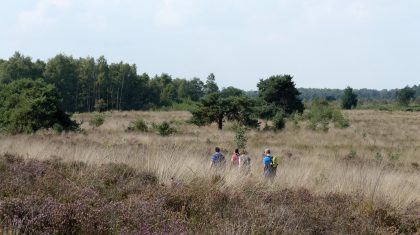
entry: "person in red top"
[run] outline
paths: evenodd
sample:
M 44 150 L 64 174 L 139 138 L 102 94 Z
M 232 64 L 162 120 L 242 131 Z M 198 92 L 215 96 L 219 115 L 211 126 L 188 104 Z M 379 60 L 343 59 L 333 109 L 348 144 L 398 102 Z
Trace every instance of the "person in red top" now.
M 233 167 L 238 167 L 239 165 L 239 158 L 240 154 L 239 153 L 239 149 L 235 149 L 235 151 L 231 158 L 231 162 Z

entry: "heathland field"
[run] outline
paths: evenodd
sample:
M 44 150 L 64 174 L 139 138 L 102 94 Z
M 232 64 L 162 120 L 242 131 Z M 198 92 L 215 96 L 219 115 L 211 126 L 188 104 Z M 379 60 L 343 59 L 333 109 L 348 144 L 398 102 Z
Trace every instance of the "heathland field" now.
M 251 158 L 251 175 L 242 175 L 235 169 L 229 168 L 216 172 L 209 169 L 210 157 L 216 146 L 221 147 L 223 154 L 229 159 L 234 147 L 234 133 L 229 122 L 221 132 L 216 126 L 197 127 L 188 123 L 190 112 L 104 112 L 105 123 L 95 128 L 88 124 L 93 114 L 77 114 L 73 117 L 82 123 L 83 132 L 58 134 L 44 130 L 31 135 L 0 135 L 0 226 L 8 230 L 18 230 L 29 233 L 58 233 L 62 232 L 85 233 L 202 233 L 268 234 L 289 233 L 293 234 L 418 233 L 420 226 L 420 113 L 368 111 L 355 110 L 344 112 L 350 121 L 350 127 L 343 129 L 330 128 L 328 132 L 308 130 L 303 122 L 298 127 L 288 122 L 284 130 L 277 132 L 252 130 L 248 132 L 248 151 Z M 150 125 L 168 120 L 176 129 L 178 133 L 165 137 L 152 132 L 127 131 L 129 122 L 141 117 Z M 281 157 L 276 179 L 268 183 L 263 177 L 261 153 L 268 146 L 274 155 Z

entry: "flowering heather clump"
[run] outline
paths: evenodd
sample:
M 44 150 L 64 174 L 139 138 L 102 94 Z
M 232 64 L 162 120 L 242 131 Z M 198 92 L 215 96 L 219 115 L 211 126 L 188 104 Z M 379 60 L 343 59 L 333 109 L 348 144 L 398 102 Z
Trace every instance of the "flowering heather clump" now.
M 166 185 L 158 183 L 157 177 L 151 172 L 140 172 L 125 164 L 105 164 L 101 166 L 92 166 L 79 162 L 61 162 L 57 160 L 40 161 L 23 159 L 12 155 L 0 156 L 0 234 L 2 227 L 26 234 L 160 234 L 214 233 L 263 234 L 297 233 L 304 234 L 402 233 L 417 233 L 420 224 L 418 220 L 399 214 L 387 207 L 379 208 L 370 206 L 367 211 L 360 206 L 361 199 L 347 195 L 329 194 L 318 196 L 305 189 L 291 190 L 286 189 L 277 191 L 269 190 L 266 186 L 249 181 L 237 188 L 226 187 L 219 183 L 214 183 L 211 178 L 197 178 L 188 183 L 179 182 L 175 185 Z

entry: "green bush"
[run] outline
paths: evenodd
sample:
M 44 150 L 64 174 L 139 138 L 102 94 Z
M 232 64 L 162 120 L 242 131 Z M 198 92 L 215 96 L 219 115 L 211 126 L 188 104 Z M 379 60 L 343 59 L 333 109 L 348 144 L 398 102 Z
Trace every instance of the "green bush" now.
M 293 127 L 297 129 L 300 128 L 299 122 L 302 121 L 303 117 L 302 119 L 302 114 L 301 114 L 298 112 L 294 112 L 290 117 L 291 122 L 292 120 Z
M 131 131 L 137 131 L 146 132 L 148 131 L 148 127 L 146 123 L 142 118 L 139 118 L 129 123 L 128 130 Z
M 246 133 L 248 129 L 247 128 L 247 127 L 237 122 L 234 125 L 233 129 L 235 133 L 234 141 L 238 149 L 246 149 L 248 139 L 247 138 Z
M 177 132 L 177 130 L 173 127 L 171 127 L 170 123 L 166 121 L 165 121 L 160 124 L 153 124 L 154 128 L 158 131 L 159 135 L 164 136 L 168 136 Z
M 62 133 L 64 130 L 63 126 L 61 124 L 57 123 L 55 123 L 52 128 L 54 131 L 58 133 Z
M 96 114 L 94 114 L 89 121 L 89 125 L 93 127 L 98 127 L 102 125 L 104 123 L 105 119 L 103 115 L 98 113 Z
M 95 103 L 94 107 L 95 111 L 100 112 L 104 111 L 104 109 L 105 111 L 107 106 L 106 103 L 103 99 L 98 99 L 100 100 L 96 100 Z
M 337 109 L 336 108 L 333 112 L 333 116 L 332 117 L 334 124 L 335 127 L 340 128 L 346 128 L 350 126 L 349 120 L 345 118 L 341 111 Z
M 273 121 L 273 126 L 274 130 L 280 130 L 284 128 L 285 126 L 285 114 L 282 112 L 277 112 L 272 121 Z
M 70 116 L 65 113 L 62 109 L 62 105 L 61 98 L 53 85 L 50 85 L 41 80 L 21 79 L 0 87 L 0 131 L 11 133 L 31 133 L 41 129 L 47 129 L 59 125 L 65 130 L 74 130 L 78 129 L 78 124 L 70 119 Z
M 305 112 L 305 119 L 308 120 L 307 127 L 312 130 L 320 130 L 326 132 L 329 130 L 330 123 L 333 122 L 335 127 L 340 128 L 345 128 L 350 125 L 348 119 L 345 118 L 341 111 L 337 108 L 328 103 L 325 99 L 315 99 L 312 103 L 310 108 L 306 114 Z

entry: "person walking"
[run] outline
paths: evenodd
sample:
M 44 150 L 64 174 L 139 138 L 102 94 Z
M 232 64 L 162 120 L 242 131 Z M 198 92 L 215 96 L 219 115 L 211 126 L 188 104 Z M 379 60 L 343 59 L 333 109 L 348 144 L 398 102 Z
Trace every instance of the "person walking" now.
M 211 157 L 210 169 L 211 168 L 219 168 L 225 164 L 225 159 L 224 155 L 220 152 L 220 148 L 218 147 L 215 148 L 215 152 Z
M 271 180 L 273 180 L 276 175 L 277 171 L 278 161 L 277 157 L 273 156 L 270 149 L 266 148 L 263 155 L 264 171 L 264 176 L 270 179 Z
M 271 167 L 272 159 L 271 152 L 267 147 L 264 151 L 263 156 L 264 174 L 265 177 L 267 178 L 271 177 L 272 171 Z
M 251 159 L 247 154 L 245 150 L 242 150 L 240 155 L 239 158 L 239 167 L 240 171 L 246 175 L 248 175 L 249 174 L 251 169 L 250 168 Z
M 240 154 L 239 153 L 239 149 L 235 149 L 235 151 L 231 157 L 231 166 L 234 167 L 238 167 L 239 165 L 239 158 Z

